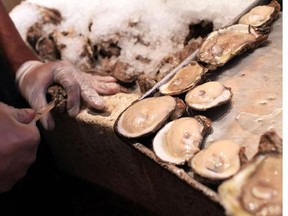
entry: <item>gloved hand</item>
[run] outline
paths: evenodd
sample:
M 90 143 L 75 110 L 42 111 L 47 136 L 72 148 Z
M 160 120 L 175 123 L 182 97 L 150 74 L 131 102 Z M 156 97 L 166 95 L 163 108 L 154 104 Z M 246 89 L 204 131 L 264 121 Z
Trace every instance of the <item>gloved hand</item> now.
M 75 117 L 78 114 L 80 106 L 80 94 L 85 102 L 90 106 L 96 109 L 101 110 L 105 108 L 105 103 L 98 93 L 105 94 L 114 94 L 120 91 L 119 85 L 115 83 L 116 79 L 110 76 L 102 77 L 80 72 L 74 65 L 67 61 L 63 61 L 43 63 L 39 61 L 28 61 L 21 66 L 16 73 L 16 79 L 20 91 L 22 95 L 29 103 L 31 107 L 37 111 L 41 108 L 47 106 L 46 95 L 47 89 L 51 84 L 56 83 L 60 84 L 66 91 L 68 96 L 67 99 L 67 109 L 68 113 L 71 117 Z M 40 120 L 44 128 L 51 131 L 54 127 L 54 121 L 50 113 L 47 115 L 43 116 Z
M 35 115 L 35 111 L 32 109 L 17 109 L 0 102 L 0 170 L 0 192 L 4 192 L 10 190 L 16 182 L 22 178 L 26 173 L 28 169 L 36 159 L 36 153 L 40 139 L 40 135 L 38 130 L 33 119 Z

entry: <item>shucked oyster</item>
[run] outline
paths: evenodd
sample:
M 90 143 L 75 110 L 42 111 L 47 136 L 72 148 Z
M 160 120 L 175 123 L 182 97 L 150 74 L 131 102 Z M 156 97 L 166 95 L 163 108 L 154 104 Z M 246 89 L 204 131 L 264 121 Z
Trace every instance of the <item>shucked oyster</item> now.
M 195 118 L 189 117 L 184 117 L 170 122 L 163 127 L 156 135 L 153 141 L 153 149 L 155 153 L 160 159 L 169 163 L 176 164 L 182 164 L 189 160 L 194 154 L 200 150 L 200 145 L 206 132 L 210 129 L 211 125 L 210 120 L 203 116 L 195 116 Z
M 267 33 L 270 31 L 271 23 L 278 17 L 280 10 L 280 5 L 276 0 L 272 0 L 270 4 L 266 5 L 261 5 L 251 9 L 248 13 L 242 16 L 239 21 L 239 24 L 243 24 L 250 25 L 254 27 L 261 32 Z
M 183 68 L 174 75 L 174 77 L 166 83 L 159 88 L 159 90 L 162 94 L 167 95 L 177 95 L 187 91 L 195 86 L 202 79 L 204 75 L 207 71 L 208 70 L 204 68 L 195 61 L 193 61 L 188 65 Z
M 188 106 L 195 110 L 203 111 L 217 106 L 221 105 L 230 101 L 232 97 L 232 93 L 230 88 L 226 87 L 220 83 L 215 81 L 211 81 L 198 86 L 188 92 L 187 93 L 185 97 L 185 101 Z
M 241 149 L 240 145 L 230 140 L 220 140 L 214 142 L 210 144 L 207 148 L 203 149 L 194 156 L 189 163 L 195 175 L 202 178 L 200 180 L 205 180 L 210 183 L 217 183 L 230 177 L 237 173 L 239 171 L 241 164 Z
M 158 130 L 166 121 L 173 112 L 176 106 L 176 101 L 173 97 L 169 96 L 163 96 L 159 97 L 146 98 L 140 101 L 134 103 L 121 113 L 121 114 L 116 121 L 114 128 L 116 132 L 122 136 L 130 138 L 135 138 L 150 134 Z
M 251 49 L 256 47 L 260 44 L 267 39 L 267 36 L 257 33 L 251 26 L 247 25 L 240 24 L 236 24 L 229 27 L 220 29 L 213 32 L 209 34 L 202 44 L 197 55 L 198 61 L 205 63 L 211 69 L 215 69 L 218 67 L 223 65 L 232 58 L 248 49 Z
M 281 139 L 275 138 L 276 134 L 273 132 L 268 132 L 261 137 L 259 148 L 260 152 L 235 175 L 230 179 L 223 182 L 218 188 L 220 200 L 224 207 L 227 215 L 240 216 L 250 216 L 255 215 L 263 216 L 269 215 L 278 216 L 282 215 L 282 155 L 278 146 L 283 144 Z M 281 141 L 281 143 L 273 143 L 278 140 Z M 270 148 L 270 153 L 267 149 Z

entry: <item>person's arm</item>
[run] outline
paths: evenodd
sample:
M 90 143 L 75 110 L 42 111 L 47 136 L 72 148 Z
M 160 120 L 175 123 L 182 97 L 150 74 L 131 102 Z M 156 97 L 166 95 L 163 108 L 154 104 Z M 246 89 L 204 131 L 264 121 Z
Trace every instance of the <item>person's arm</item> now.
M 10 18 L 1 0 L 0 1 L 0 49 L 3 56 L 7 62 L 11 69 L 11 73 L 16 73 L 17 69 L 25 62 L 29 60 L 38 60 L 38 59 L 32 51 L 23 41 L 13 22 Z

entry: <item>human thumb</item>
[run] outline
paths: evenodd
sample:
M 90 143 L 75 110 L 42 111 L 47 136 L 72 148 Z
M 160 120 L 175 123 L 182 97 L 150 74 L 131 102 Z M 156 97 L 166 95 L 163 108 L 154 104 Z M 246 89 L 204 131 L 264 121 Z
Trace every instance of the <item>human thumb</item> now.
M 24 108 L 26 109 L 16 109 L 16 118 L 18 122 L 19 120 L 19 122 L 24 124 L 28 124 L 32 122 L 36 114 L 35 110 L 28 108 Z

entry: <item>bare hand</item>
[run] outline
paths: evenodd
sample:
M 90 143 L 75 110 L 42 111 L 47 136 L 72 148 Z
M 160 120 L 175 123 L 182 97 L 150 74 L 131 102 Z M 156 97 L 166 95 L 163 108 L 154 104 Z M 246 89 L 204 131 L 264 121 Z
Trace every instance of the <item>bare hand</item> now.
M 35 115 L 35 111 L 31 109 L 17 109 L 7 105 L 0 102 L 0 138 L 0 192 L 5 192 L 11 189 L 17 181 L 24 177 L 28 169 L 35 160 L 36 158 L 36 153 L 40 139 L 40 135 L 35 123 L 32 122 Z

